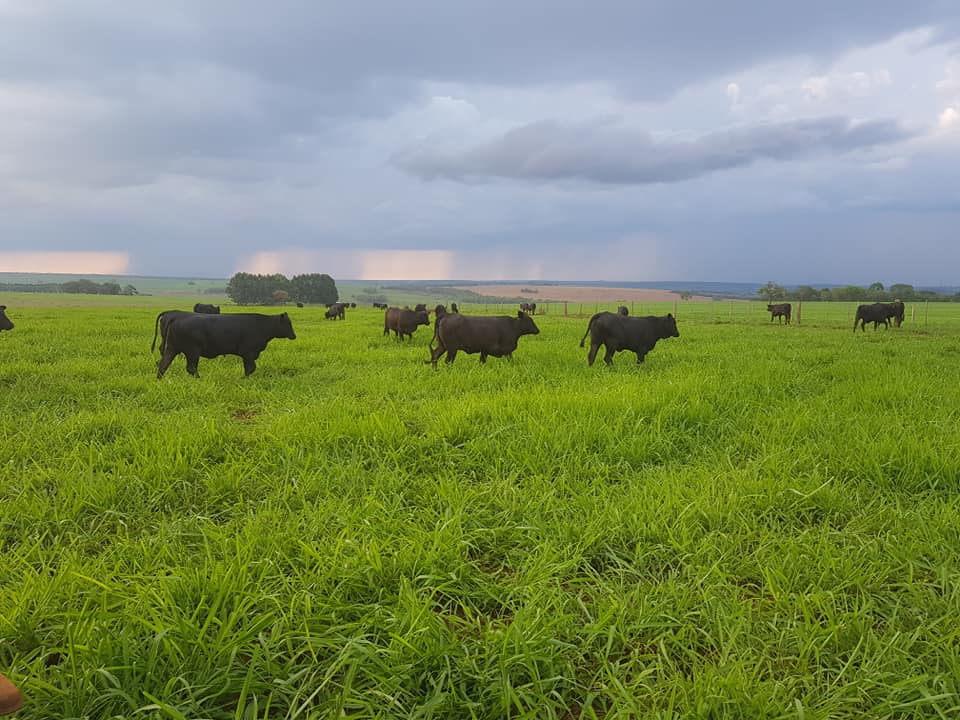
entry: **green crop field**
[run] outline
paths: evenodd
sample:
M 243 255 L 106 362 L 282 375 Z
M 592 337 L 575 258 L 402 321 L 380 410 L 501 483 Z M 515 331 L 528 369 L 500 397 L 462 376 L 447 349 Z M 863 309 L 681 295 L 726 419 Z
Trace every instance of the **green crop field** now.
M 432 328 L 420 328 L 411 344 L 382 337 L 382 312 L 348 309 L 346 321 L 324 321 L 322 308 L 289 309 L 298 339 L 272 341 L 253 376 L 243 380 L 240 358 L 201 359 L 199 380 L 185 374 L 182 356 L 158 383 L 149 347 L 161 298 L 122 298 L 64 307 L 62 295 L 2 297 L 16 328 L 0 337 L 0 668 L 26 691 L 24 718 L 798 718 L 956 718 L 960 712 L 960 312 L 956 305 L 908 306 L 904 327 L 853 334 L 851 304 L 804 304 L 801 325 L 772 325 L 760 302 L 679 304 L 680 337 L 662 341 L 640 367 L 627 352 L 588 369 L 579 341 L 587 322 L 554 302 L 537 319 L 541 335 L 521 338 L 514 361 L 465 355 L 435 371 L 424 362 Z M 671 305 L 635 307 L 635 314 L 666 311 Z

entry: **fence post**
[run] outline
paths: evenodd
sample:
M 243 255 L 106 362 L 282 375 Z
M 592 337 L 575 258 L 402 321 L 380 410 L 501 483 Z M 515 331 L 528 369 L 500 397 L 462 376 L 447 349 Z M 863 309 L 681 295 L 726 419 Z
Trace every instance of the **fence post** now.
M 676 299 L 674 302 L 674 318 L 678 320 L 678 305 Z
M 911 321 L 915 321 L 915 304 L 911 306 Z
M 568 315 L 567 301 L 564 301 L 563 306 L 564 306 L 564 310 L 563 313 L 565 317 Z
M 733 321 L 733 300 L 729 301 L 729 319 L 732 324 Z
M 631 304 L 630 309 L 631 315 L 635 315 L 635 311 L 634 306 L 635 305 L 634 301 L 631 301 Z
M 928 313 L 929 301 L 925 301 L 924 312 L 924 327 L 926 330 L 927 326 L 928 318 Z
M 801 324 L 802 312 L 802 301 L 798 301 L 797 316 L 797 325 Z

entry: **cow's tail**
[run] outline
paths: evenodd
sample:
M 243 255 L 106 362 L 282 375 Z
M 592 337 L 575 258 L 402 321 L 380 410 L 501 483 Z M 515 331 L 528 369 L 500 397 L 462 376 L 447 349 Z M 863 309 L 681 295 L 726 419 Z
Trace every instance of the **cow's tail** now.
M 589 321 L 586 331 L 584 335 L 579 344 L 582 349 L 585 345 L 584 344 L 587 337 L 590 333 L 593 322 L 597 315 L 594 315 Z
M 165 311 L 158 314 L 155 323 L 155 332 L 151 346 L 151 353 L 155 352 L 157 338 L 159 329 L 159 324 L 161 319 L 164 315 Z

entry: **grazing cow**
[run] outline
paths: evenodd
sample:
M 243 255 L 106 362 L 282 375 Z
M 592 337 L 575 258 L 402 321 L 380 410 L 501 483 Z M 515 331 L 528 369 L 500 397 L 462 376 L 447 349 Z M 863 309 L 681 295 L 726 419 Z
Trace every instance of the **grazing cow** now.
M 155 321 L 155 332 L 151 346 L 151 353 L 156 349 L 156 344 L 158 333 L 160 337 L 160 353 L 163 354 L 165 347 L 165 343 L 164 339 L 166 334 L 167 328 L 174 319 L 184 316 L 191 316 L 196 314 L 190 311 L 174 310 L 169 310 L 160 312 Z
M 452 302 L 450 312 L 453 313 L 459 313 L 459 309 L 457 304 L 456 302 Z
M 297 308 L 303 308 L 304 306 L 305 305 L 301 302 L 297 302 L 296 305 Z
M 458 352 L 462 351 L 469 354 L 480 353 L 480 362 L 485 363 L 488 356 L 512 358 L 512 353 L 516 349 L 519 337 L 528 334 L 539 334 L 539 330 L 530 316 L 520 310 L 516 318 L 508 316 L 497 316 L 491 317 L 448 314 L 437 325 L 434 338 L 438 344 L 436 349 L 431 348 L 431 357 L 429 362 L 436 368 L 438 359 L 446 353 L 446 363 L 453 363 Z
M 5 312 L 7 307 L 4 305 L 0 305 L 0 331 L 8 330 L 12 330 L 14 328 L 14 324 L 10 321 Z
M 338 319 L 345 320 L 345 305 L 340 303 L 334 303 L 325 313 L 325 319 Z
M 355 302 L 350 302 L 349 305 L 351 309 L 355 309 L 357 306 Z
M 783 318 L 786 318 L 787 324 L 790 324 L 792 309 L 791 303 L 782 303 L 778 304 L 768 304 L 767 309 L 771 314 L 771 323 L 775 317 L 779 318 L 778 324 L 782 324 Z
M 622 305 L 618 307 L 618 314 L 619 314 L 624 317 L 629 316 L 629 309 L 625 306 Z
M 402 340 L 404 335 L 412 339 L 412 335 L 420 325 L 430 326 L 428 313 L 425 309 L 420 311 L 391 307 L 386 310 L 384 317 L 384 335 L 389 335 L 391 329 L 395 334 L 397 340 Z
M 858 306 L 855 317 L 854 333 L 859 325 L 864 332 L 866 322 L 873 322 L 875 331 L 880 323 L 883 323 L 885 327 L 889 328 L 890 310 L 887 303 L 876 303 L 872 304 L 863 304 Z
M 220 307 L 210 304 L 196 303 L 193 309 L 193 313 L 210 314 L 220 314 L 221 312 Z
M 644 358 L 655 346 L 658 340 L 679 336 L 675 320 L 671 313 L 661 317 L 655 316 L 631 317 L 608 312 L 600 312 L 591 317 L 585 334 L 580 343 L 580 347 L 584 347 L 584 342 L 588 334 L 592 337 L 588 357 L 588 365 L 593 366 L 600 344 L 606 347 L 604 361 L 608 365 L 612 365 L 614 353 L 623 350 L 633 351 L 636 355 L 638 364 L 643 362 Z
M 297 339 L 287 312 L 276 316 L 250 313 L 217 315 L 197 314 L 188 313 L 173 317 L 167 324 L 163 337 L 163 354 L 157 367 L 157 379 L 161 378 L 177 355 L 185 355 L 187 372 L 198 377 L 198 362 L 200 357 L 213 358 L 223 355 L 237 355 L 243 359 L 244 376 L 249 376 L 256 368 L 256 360 L 272 338 Z
M 520 310 L 524 312 L 531 314 L 535 314 L 536 308 L 536 303 L 527 303 L 525 302 L 520 304 Z

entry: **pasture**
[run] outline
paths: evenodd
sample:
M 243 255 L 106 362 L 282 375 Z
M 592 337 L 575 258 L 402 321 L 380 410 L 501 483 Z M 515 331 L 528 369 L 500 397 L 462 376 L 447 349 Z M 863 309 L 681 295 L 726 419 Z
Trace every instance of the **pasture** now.
M 521 338 L 513 362 L 464 354 L 435 371 L 425 364 L 432 325 L 402 344 L 382 335 L 382 311 L 348 309 L 346 321 L 324 321 L 322 307 L 288 308 L 298 339 L 272 341 L 248 380 L 235 356 L 200 361 L 200 379 L 189 378 L 179 357 L 159 383 L 149 348 L 158 309 L 192 306 L 195 299 L 119 298 L 62 306 L 62 296 L 3 296 L 16 330 L 0 335 L 0 668 L 26 691 L 25 718 L 717 718 L 956 718 L 960 708 L 960 307 L 931 304 L 926 326 L 908 310 L 903 328 L 853 334 L 849 304 L 804 304 L 802 325 L 777 327 L 759 303 L 681 303 L 678 337 L 660 342 L 641 367 L 621 352 L 612 367 L 587 367 L 580 341 L 587 318 L 564 317 L 555 304 L 536 319 L 541 335 Z M 668 310 L 664 306 L 635 308 L 636 315 Z

